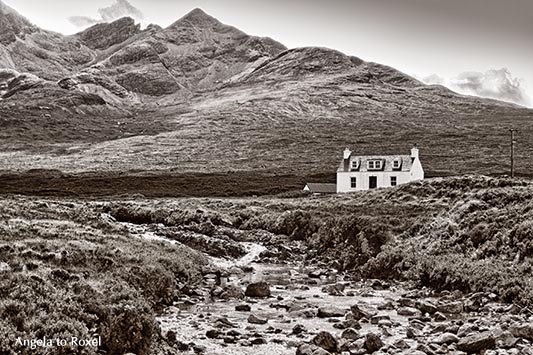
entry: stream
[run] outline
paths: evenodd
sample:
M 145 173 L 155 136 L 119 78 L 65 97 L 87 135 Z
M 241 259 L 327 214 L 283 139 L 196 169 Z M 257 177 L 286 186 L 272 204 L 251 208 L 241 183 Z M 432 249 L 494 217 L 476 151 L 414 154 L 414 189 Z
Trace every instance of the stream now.
M 261 262 L 260 255 L 267 249 L 259 243 L 241 242 L 246 254 L 236 259 L 208 256 L 213 272 L 205 275 L 202 284 L 179 299 L 156 318 L 160 325 L 163 336 L 183 354 L 266 355 L 316 354 L 312 349 L 305 352 L 296 352 L 301 344 L 312 342 L 324 348 L 329 341 L 319 337 L 324 331 L 334 336 L 335 347 L 347 354 L 374 354 L 368 339 L 377 336 L 379 353 L 405 355 L 466 354 L 482 345 L 489 348 L 499 346 L 514 350 L 482 354 L 533 354 L 531 343 L 522 329 L 516 335 L 507 330 L 522 321 L 533 333 L 532 317 L 527 315 L 508 317 L 511 312 L 518 313 L 511 306 L 495 302 L 492 294 L 475 294 L 467 296 L 459 292 L 434 293 L 426 289 L 415 289 L 404 283 L 373 280 L 352 280 L 348 275 L 338 274 L 336 270 L 302 266 L 298 263 L 277 264 Z M 179 242 L 164 237 L 141 225 L 125 224 L 133 237 L 174 244 Z M 268 282 L 271 296 L 260 298 L 243 295 L 248 285 L 259 282 Z M 466 352 L 456 351 L 458 347 Z

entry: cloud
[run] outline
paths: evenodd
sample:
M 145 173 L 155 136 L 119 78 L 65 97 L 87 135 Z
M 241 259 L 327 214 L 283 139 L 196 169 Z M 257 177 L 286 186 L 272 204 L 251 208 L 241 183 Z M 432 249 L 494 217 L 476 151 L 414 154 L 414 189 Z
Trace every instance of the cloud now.
M 85 16 L 76 16 L 68 17 L 67 20 L 76 27 L 83 28 L 99 23 L 107 22 L 111 22 L 120 18 L 128 16 L 132 18 L 138 22 L 142 22 L 144 20 L 144 16 L 142 12 L 127 1 L 129 0 L 115 0 L 115 3 L 107 7 L 98 9 L 98 12 L 101 18 L 96 19 Z
M 471 95 L 489 98 L 515 103 L 526 106 L 531 106 L 532 102 L 526 93 L 522 80 L 514 77 L 507 68 L 497 69 L 492 69 L 483 73 L 479 72 L 464 72 L 455 77 L 448 79 L 442 78 L 436 74 L 420 79 L 427 84 L 436 84 L 443 85 L 462 94 Z
M 127 16 L 131 17 L 136 20 L 140 21 L 144 20 L 144 16 L 142 12 L 138 9 L 133 6 L 126 0 L 117 0 L 114 4 L 108 7 L 99 9 L 98 11 L 103 21 L 108 22 L 113 21 L 119 18 Z
M 70 23 L 71 23 L 77 27 L 86 27 L 99 23 L 99 21 L 86 16 L 73 16 L 67 18 Z

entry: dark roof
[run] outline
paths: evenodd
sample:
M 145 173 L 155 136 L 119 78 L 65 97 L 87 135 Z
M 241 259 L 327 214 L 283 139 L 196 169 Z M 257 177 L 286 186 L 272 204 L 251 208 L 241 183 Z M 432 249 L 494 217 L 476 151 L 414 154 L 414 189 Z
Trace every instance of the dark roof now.
M 306 185 L 312 193 L 336 193 L 336 184 L 332 183 L 307 183 Z
M 376 171 L 386 171 L 393 172 L 391 171 L 408 172 L 411 170 L 413 160 L 410 155 L 390 155 L 362 156 L 358 156 L 350 155 L 349 159 L 342 159 L 339 165 L 338 172 L 348 172 L 352 171 L 357 172 L 364 172 L 369 171 L 367 168 L 368 161 L 373 160 L 379 160 L 383 161 L 382 168 Z M 400 161 L 400 168 L 393 168 L 393 161 Z M 359 162 L 356 169 L 351 168 L 354 161 Z

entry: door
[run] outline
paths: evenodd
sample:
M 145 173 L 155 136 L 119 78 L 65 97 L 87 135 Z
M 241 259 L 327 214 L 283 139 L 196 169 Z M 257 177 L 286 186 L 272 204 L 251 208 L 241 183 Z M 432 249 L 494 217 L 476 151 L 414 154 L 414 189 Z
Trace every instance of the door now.
M 377 188 L 377 176 L 370 176 L 369 179 L 369 188 L 372 189 Z

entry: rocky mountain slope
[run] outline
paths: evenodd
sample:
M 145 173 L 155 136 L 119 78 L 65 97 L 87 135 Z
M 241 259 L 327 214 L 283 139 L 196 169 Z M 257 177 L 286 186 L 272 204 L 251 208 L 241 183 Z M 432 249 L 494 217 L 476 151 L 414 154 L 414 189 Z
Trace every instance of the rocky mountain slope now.
M 0 138 L 0 170 L 17 171 L 39 168 L 52 168 L 68 172 L 154 170 L 212 173 L 234 171 L 289 173 L 300 175 L 333 173 L 340 153 L 346 144 L 363 153 L 406 152 L 415 141 L 421 148 L 421 159 L 430 175 L 469 172 L 500 174 L 508 171 L 508 127 L 521 127 L 517 152 L 517 171 L 525 175 L 533 165 L 527 158 L 533 151 L 533 139 L 527 132 L 532 129 L 533 111 L 515 105 L 457 94 L 441 86 L 428 86 L 395 69 L 325 48 L 287 48 L 272 39 L 250 36 L 196 9 L 165 29 L 152 24 L 142 31 L 132 19 L 124 18 L 108 24 L 98 24 L 76 35 L 65 36 L 40 29 L 2 4 L 0 22 L 4 34 L 0 43 Z

